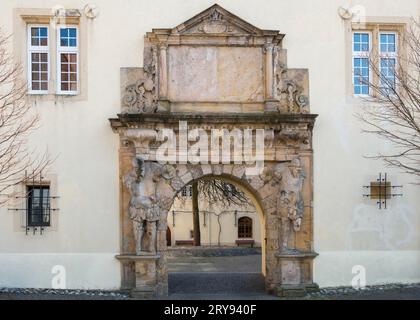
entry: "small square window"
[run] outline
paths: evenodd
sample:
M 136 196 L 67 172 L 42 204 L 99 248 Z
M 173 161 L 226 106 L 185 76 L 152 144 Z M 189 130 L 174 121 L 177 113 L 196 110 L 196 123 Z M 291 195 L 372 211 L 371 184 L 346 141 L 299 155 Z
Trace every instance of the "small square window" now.
M 182 192 L 182 196 L 185 197 L 192 197 L 192 186 L 190 185 L 188 185 L 184 187 L 181 192 Z
M 60 46 L 65 47 L 77 47 L 77 29 L 75 28 L 61 28 L 60 31 Z
M 354 33 L 353 40 L 353 51 L 362 52 L 368 52 L 369 50 L 369 34 L 367 33 Z
M 381 33 L 380 36 L 380 49 L 381 53 L 395 53 L 396 51 L 396 37 L 394 33 L 388 33 L 390 34 L 385 33 Z
M 34 46 L 48 46 L 48 28 L 46 27 L 31 27 L 31 34 L 30 32 L 31 38 L 31 45 Z
M 376 182 L 371 182 L 370 185 L 370 191 L 371 189 L 370 198 L 373 199 L 389 199 L 391 196 L 391 182 L 382 183 Z

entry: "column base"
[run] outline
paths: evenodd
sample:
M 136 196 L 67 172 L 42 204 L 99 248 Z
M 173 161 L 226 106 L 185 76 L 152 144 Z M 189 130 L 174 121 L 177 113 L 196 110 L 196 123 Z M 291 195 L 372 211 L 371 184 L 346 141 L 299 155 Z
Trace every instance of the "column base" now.
M 133 288 L 130 292 L 130 297 L 136 299 L 149 299 L 154 298 L 157 296 L 155 287 L 149 287 L 145 286 L 142 288 Z
M 276 295 L 283 297 L 301 297 L 310 292 L 318 291 L 319 289 L 318 285 L 312 282 L 312 261 L 318 254 L 314 252 L 304 252 L 297 250 L 288 250 L 277 253 L 276 255 L 279 264 L 281 276 L 280 284 L 276 286 Z
M 279 106 L 280 104 L 278 100 L 266 100 L 264 106 L 264 111 L 267 112 L 279 112 Z
M 132 263 L 134 271 L 134 277 L 133 282 L 131 285 L 130 294 L 132 298 L 141 299 L 146 299 L 155 297 L 162 294 L 158 291 L 159 286 L 157 265 L 159 258 L 160 260 L 160 255 L 156 254 L 147 253 L 143 253 L 140 255 L 119 255 L 115 257 L 123 263 Z
M 319 291 L 319 287 L 317 284 L 313 283 L 311 284 L 289 285 L 281 285 L 276 288 L 276 295 L 280 297 L 302 297 L 309 293 Z

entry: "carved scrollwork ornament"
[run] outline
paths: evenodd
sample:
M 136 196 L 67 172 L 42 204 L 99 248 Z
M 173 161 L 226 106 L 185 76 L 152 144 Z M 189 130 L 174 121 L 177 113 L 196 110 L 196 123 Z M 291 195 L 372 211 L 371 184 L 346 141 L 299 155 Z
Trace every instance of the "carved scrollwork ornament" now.
M 287 129 L 283 129 L 278 135 L 277 143 L 278 145 L 287 144 L 296 145 L 296 143 L 300 143 L 304 145 L 308 145 L 309 143 L 310 135 L 308 131 L 296 131 Z
M 132 84 L 131 86 L 127 86 L 125 95 L 123 97 L 123 104 L 131 109 L 136 105 L 137 101 L 137 94 L 134 86 Z
M 163 167 L 162 177 L 166 180 L 169 180 L 175 177 L 176 173 L 176 169 L 171 165 L 168 164 Z
M 295 96 L 297 91 L 297 88 L 294 82 L 292 81 L 287 81 L 285 85 L 285 87 L 283 91 L 286 94 L 287 98 L 288 108 L 288 112 L 294 113 Z
M 157 49 L 155 45 L 145 50 L 145 55 L 148 57 L 145 62 L 143 76 L 134 83 L 129 84 L 125 89 L 125 93 L 122 100 L 123 104 L 126 108 L 125 112 L 134 113 L 154 113 L 157 109 L 157 88 L 156 83 L 157 75 L 156 77 L 157 63 Z
M 215 9 L 214 9 L 210 15 L 209 16 L 208 21 L 204 24 L 198 27 L 198 31 L 208 34 L 212 34 L 227 33 L 232 32 L 232 28 L 226 22 L 223 17 L 222 13 Z
M 272 180 L 273 176 L 273 170 L 269 167 L 264 167 L 260 175 L 260 178 L 266 183 Z
M 296 103 L 298 104 L 299 108 L 299 112 L 302 113 L 309 113 L 309 110 L 307 110 L 308 102 L 308 98 L 304 95 L 296 95 Z
M 309 113 L 308 106 L 309 104 L 308 97 L 302 94 L 302 89 L 292 80 L 281 80 L 281 73 L 278 77 L 278 82 L 284 83 L 278 91 L 278 93 L 283 101 L 283 108 L 279 108 L 280 113 L 285 111 L 289 113 Z

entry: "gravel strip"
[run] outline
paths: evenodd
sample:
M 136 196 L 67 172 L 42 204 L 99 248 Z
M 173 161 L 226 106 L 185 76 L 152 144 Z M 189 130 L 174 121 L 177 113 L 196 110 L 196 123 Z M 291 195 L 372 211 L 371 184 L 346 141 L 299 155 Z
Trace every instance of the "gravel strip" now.
M 61 289 L 39 288 L 0 288 L 0 294 L 23 295 L 51 295 L 74 296 L 85 296 L 103 298 L 128 299 L 129 295 L 125 293 L 118 291 L 93 290 L 75 289 Z
M 420 283 L 411 283 L 407 284 L 399 283 L 393 283 L 391 284 L 373 285 L 358 289 L 351 287 L 347 286 L 335 287 L 328 287 L 322 288 L 317 292 L 310 293 L 306 296 L 311 297 L 333 296 L 342 295 L 348 295 L 359 294 L 357 295 L 370 294 L 376 292 L 381 292 L 389 290 L 401 290 L 405 289 L 410 288 L 420 289 Z

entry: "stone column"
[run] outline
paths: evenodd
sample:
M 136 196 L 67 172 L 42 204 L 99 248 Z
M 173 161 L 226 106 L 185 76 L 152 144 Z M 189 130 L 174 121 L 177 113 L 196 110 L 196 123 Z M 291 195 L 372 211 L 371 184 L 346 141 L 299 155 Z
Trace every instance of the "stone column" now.
M 265 58 L 265 101 L 266 99 L 265 106 L 265 111 L 274 112 L 278 111 L 278 101 L 275 100 L 274 95 L 274 61 L 273 57 L 274 45 L 270 43 L 264 46 Z
M 159 92 L 158 107 L 157 112 L 169 112 L 168 88 L 168 75 L 167 58 L 167 54 L 168 44 L 160 44 L 159 47 Z
M 272 100 L 273 98 L 273 69 L 274 71 L 273 64 L 273 46 L 272 44 L 268 44 L 264 47 L 265 51 L 265 82 L 266 96 L 266 100 Z
M 167 89 L 168 85 L 167 80 L 167 45 L 160 45 L 159 48 L 159 85 L 159 99 L 167 99 Z

